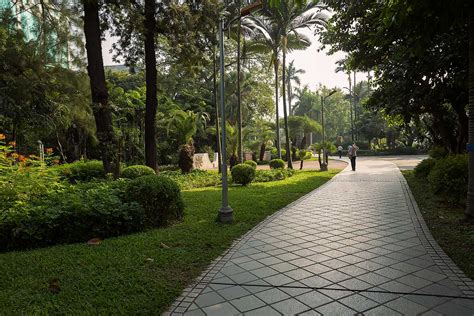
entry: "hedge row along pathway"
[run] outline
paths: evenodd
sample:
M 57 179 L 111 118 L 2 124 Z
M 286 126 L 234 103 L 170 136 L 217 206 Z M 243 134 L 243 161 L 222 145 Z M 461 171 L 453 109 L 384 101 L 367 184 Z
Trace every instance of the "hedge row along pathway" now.
M 441 315 L 474 315 L 474 282 L 463 274 L 435 242 L 425 224 L 403 176 L 393 163 L 374 159 L 360 160 L 356 173 L 346 169 L 325 185 L 289 205 L 264 221 L 247 234 L 210 266 L 207 271 L 190 286 L 169 310 L 168 314 L 206 315 L 295 315 L 353 315 L 357 313 L 367 315 Z

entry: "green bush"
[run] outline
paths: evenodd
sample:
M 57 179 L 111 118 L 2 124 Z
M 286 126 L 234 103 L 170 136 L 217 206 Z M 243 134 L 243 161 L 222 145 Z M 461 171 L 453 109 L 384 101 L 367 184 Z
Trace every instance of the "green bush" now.
M 236 165 L 231 169 L 232 177 L 233 182 L 236 183 L 244 185 L 244 186 L 252 182 L 255 177 L 255 168 L 248 164 L 242 163 Z
M 436 159 L 440 159 L 445 157 L 449 154 L 448 153 L 444 147 L 440 146 L 434 146 L 428 153 L 431 158 Z
M 426 179 L 433 168 L 435 166 L 436 160 L 432 158 L 428 158 L 421 161 L 414 169 L 414 173 L 416 177 Z
M 166 177 L 160 176 L 150 175 L 137 178 L 129 182 L 126 187 L 123 196 L 124 200 L 128 202 L 137 202 L 145 209 L 145 226 L 152 227 L 163 225 L 170 221 L 183 218 L 184 205 L 179 187 L 174 181 Z
M 255 177 L 254 182 L 267 182 L 283 180 L 287 178 L 287 177 L 291 177 L 295 172 L 295 170 L 291 169 L 275 169 L 273 170 L 257 170 L 256 173 Z
M 256 162 L 252 160 L 248 160 L 244 161 L 244 163 L 245 164 L 249 165 L 255 169 L 257 168 L 257 162 Z
M 428 180 L 435 193 L 444 195 L 455 201 L 464 200 L 467 194 L 468 172 L 468 160 L 467 155 L 451 155 L 437 160 L 428 177 Z
M 61 166 L 60 169 L 63 175 L 72 182 L 83 181 L 89 181 L 93 179 L 105 178 L 105 173 L 102 162 L 97 160 L 93 160 L 85 162 L 81 161 L 68 164 Z
M 271 169 L 285 169 L 285 162 L 281 159 L 272 159 L 269 164 Z
M 271 151 L 271 158 L 274 159 L 278 159 L 277 150 L 276 148 L 272 148 Z M 286 159 L 286 150 L 282 148 L 281 151 L 281 155 L 283 159 Z
M 119 198 L 125 183 L 117 181 L 115 182 L 85 183 L 74 185 L 69 185 L 57 191 L 50 191 L 41 197 L 26 203 L 8 209 L 0 214 L 0 250 L 14 250 L 40 247 L 60 243 L 68 243 L 86 241 L 94 237 L 104 238 L 138 231 L 142 229 L 144 218 L 144 209 L 135 202 L 125 203 Z
M 159 174 L 163 176 L 173 180 L 177 183 L 182 190 L 188 189 L 205 187 L 214 186 L 221 184 L 221 175 L 216 172 L 201 170 L 193 170 L 189 173 L 183 175 L 181 171 L 164 171 Z
M 132 165 L 134 166 L 130 166 L 123 169 L 121 177 L 122 176 L 123 178 L 134 179 L 142 176 L 149 175 L 156 175 L 155 171 L 151 168 L 147 166 L 143 165 Z

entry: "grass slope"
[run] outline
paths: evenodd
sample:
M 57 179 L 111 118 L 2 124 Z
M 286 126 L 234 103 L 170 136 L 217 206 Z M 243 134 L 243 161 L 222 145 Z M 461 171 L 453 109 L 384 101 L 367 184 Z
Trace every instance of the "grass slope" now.
M 434 194 L 427 186 L 426 180 L 415 178 L 413 171 L 402 171 L 416 200 L 424 219 L 436 241 L 448 255 L 468 277 L 474 278 L 474 225 L 463 222 L 464 214 L 464 207 L 448 202 L 443 198 Z
M 221 225 L 215 221 L 221 198 L 220 188 L 213 187 L 184 191 L 183 195 L 187 206 L 185 220 L 170 227 L 106 240 L 96 247 L 83 244 L 64 245 L 29 251 L 0 254 L 0 289 L 0 314 L 29 314 L 33 313 L 48 314 L 129 314 L 161 314 L 181 292 L 209 263 L 231 245 L 232 241 L 250 229 L 269 215 L 329 180 L 338 172 L 332 170 L 327 172 L 303 171 L 286 180 L 252 185 L 248 187 L 230 187 L 229 199 L 234 212 L 235 223 L 231 225 Z M 54 294 L 48 290 L 48 284 L 53 280 L 58 280 L 60 293 Z M 162 243 L 171 248 L 161 247 Z

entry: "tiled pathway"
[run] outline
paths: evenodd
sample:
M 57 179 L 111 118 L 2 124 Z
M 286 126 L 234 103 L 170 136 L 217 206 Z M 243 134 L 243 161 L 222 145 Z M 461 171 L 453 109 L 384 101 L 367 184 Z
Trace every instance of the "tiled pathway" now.
M 345 170 L 328 183 L 276 213 L 247 234 L 210 266 L 208 270 L 191 286 L 183 294 L 170 309 L 170 314 L 201 315 L 294 315 L 355 315 L 474 315 L 474 282 L 464 276 L 433 240 L 422 219 L 415 202 L 402 175 L 393 163 L 379 160 L 360 160 L 357 172 Z

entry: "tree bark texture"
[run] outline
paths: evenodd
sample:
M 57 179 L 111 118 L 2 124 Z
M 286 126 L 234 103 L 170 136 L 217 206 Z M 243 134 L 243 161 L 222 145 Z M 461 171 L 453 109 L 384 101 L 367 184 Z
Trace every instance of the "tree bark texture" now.
M 279 88 L 278 73 L 279 69 L 278 60 L 278 55 L 276 51 L 274 53 L 275 58 L 274 62 L 275 84 L 275 93 L 276 115 L 276 142 L 277 154 L 278 158 L 281 159 L 281 145 L 280 136 L 279 129 L 280 131 L 279 116 Z
M 99 143 L 104 169 L 106 173 L 113 173 L 117 178 L 120 172 L 120 164 L 116 164 L 117 152 L 117 141 L 113 128 L 111 108 L 108 102 L 109 94 L 106 86 L 105 73 L 103 64 L 99 15 L 99 5 L 98 0 L 83 0 L 84 10 L 84 29 L 88 64 L 87 68 L 90 81 L 93 109 L 96 125 L 96 133 Z
M 283 67 L 282 76 L 282 80 L 283 84 L 282 87 L 283 103 L 284 121 L 285 127 L 286 153 L 288 167 L 289 169 L 293 169 L 291 153 L 291 144 L 289 136 L 288 117 L 288 113 L 286 101 L 286 83 L 285 85 L 286 79 L 286 47 L 284 47 L 283 49 L 282 56 L 283 54 L 282 63 L 282 69 Z
M 156 22 L 155 17 L 156 5 L 155 0 L 145 0 L 145 50 L 146 82 L 146 102 L 145 125 L 145 157 L 146 165 L 157 171 L 157 154 L 155 129 L 157 106 L 157 76 L 155 48 L 155 44 Z

